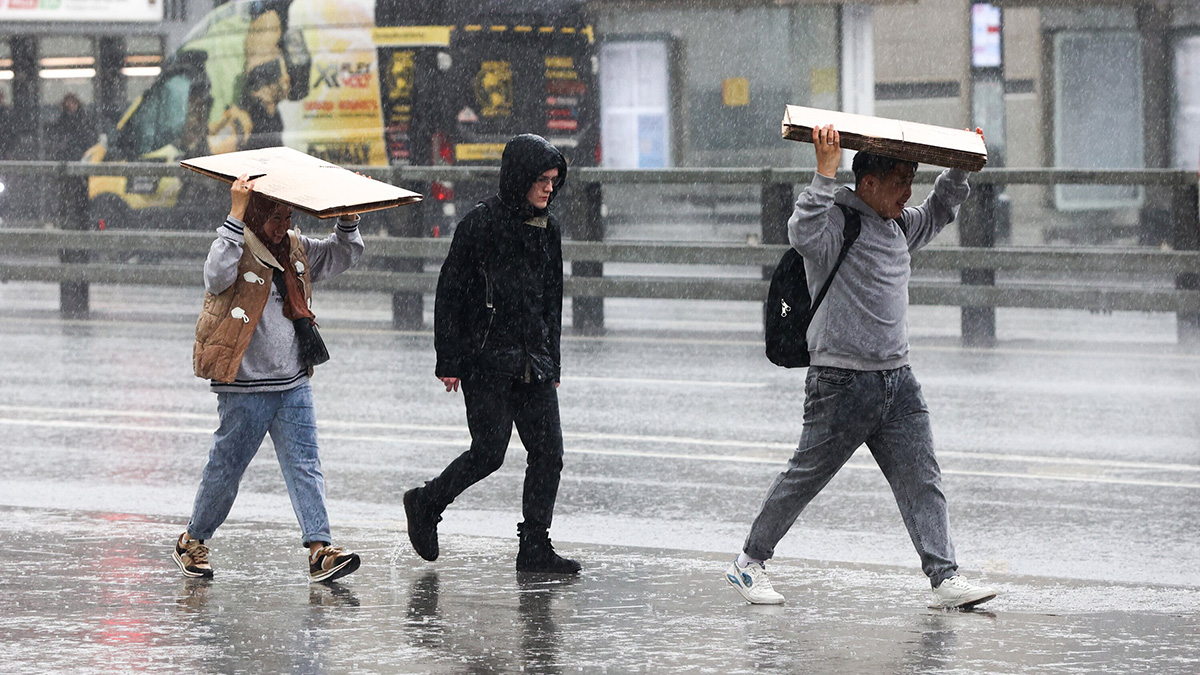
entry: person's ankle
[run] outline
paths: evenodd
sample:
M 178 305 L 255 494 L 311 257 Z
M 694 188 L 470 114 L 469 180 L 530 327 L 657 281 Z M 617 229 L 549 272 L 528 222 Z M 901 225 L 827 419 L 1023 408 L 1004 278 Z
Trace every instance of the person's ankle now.
M 746 553 L 742 552 L 738 557 L 736 563 L 739 568 L 744 568 L 751 563 L 763 564 L 762 560 L 750 557 Z

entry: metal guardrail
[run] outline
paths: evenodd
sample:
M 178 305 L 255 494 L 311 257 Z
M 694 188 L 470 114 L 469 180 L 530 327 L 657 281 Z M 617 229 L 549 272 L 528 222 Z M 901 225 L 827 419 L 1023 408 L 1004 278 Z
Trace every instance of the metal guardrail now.
M 610 169 L 591 167 L 570 169 L 571 181 L 607 184 L 807 184 L 812 178 L 813 168 L 683 168 L 661 169 Z M 971 175 L 972 184 L 1014 185 L 1019 184 L 1048 184 L 1138 185 L 1169 187 L 1195 186 L 1197 181 L 1196 173 L 1177 169 L 1075 169 L 1053 168 L 987 168 Z M 87 164 L 77 162 L 0 160 L 0 173 L 10 175 L 77 176 L 190 176 L 194 173 L 175 164 L 144 162 Z M 400 181 L 418 181 L 495 180 L 499 174 L 498 167 L 348 166 L 346 168 L 383 180 Z M 916 173 L 916 183 L 929 183 L 941 173 L 940 169 L 923 168 Z M 838 180 L 851 181 L 854 175 L 846 171 L 839 171 Z
M 0 230 L 0 249 L 11 255 L 43 257 L 42 261 L 0 261 L 0 280 L 199 286 L 201 281 L 198 263 L 205 256 L 212 241 L 212 233 L 27 230 Z M 1069 284 L 1011 280 L 992 286 L 976 286 L 941 280 L 915 279 L 909 284 L 913 304 L 994 307 L 1069 308 L 1097 310 L 1132 310 L 1189 313 L 1200 312 L 1200 291 L 1160 288 L 1098 287 L 1094 284 Z M 913 269 L 919 273 L 951 273 L 968 269 L 987 268 L 1012 274 L 1054 272 L 1068 276 L 1094 274 L 1119 269 L 1163 277 L 1200 272 L 1200 253 L 1150 250 L 929 247 L 913 256 Z M 564 259 L 574 262 L 715 265 L 758 267 L 774 264 L 788 247 L 780 245 L 742 245 L 590 242 L 564 241 Z M 626 276 L 568 277 L 563 286 L 568 296 L 744 300 L 765 299 L 767 280 L 741 277 Z M 432 292 L 436 286 L 436 273 L 358 269 L 322 284 L 325 288 L 377 292 Z M 449 240 L 366 236 L 369 258 L 418 258 L 437 261 L 447 255 Z M 90 256 L 146 254 L 189 260 L 185 263 L 44 262 L 64 250 L 83 251 Z
M 1196 174 L 1176 169 L 1087 170 L 1037 169 L 986 169 L 970 176 L 976 195 L 967 206 L 959 227 L 961 246 L 931 246 L 913 256 L 915 274 L 958 275 L 959 281 L 915 278 L 909 283 L 912 303 L 962 307 L 963 337 L 967 342 L 986 343 L 995 337 L 995 307 L 1066 308 L 1176 312 L 1181 338 L 1200 339 L 1200 221 Z M 575 328 L 603 328 L 603 297 L 757 300 L 765 297 L 766 281 L 742 276 L 715 278 L 605 275 L 605 263 L 691 264 L 772 267 L 786 247 L 785 224 L 793 203 L 796 185 L 809 182 L 813 170 L 796 168 L 725 168 L 642 170 L 575 168 L 571 174 L 583 206 L 574 241 L 564 241 L 564 257 L 573 263 L 574 274 L 564 281 L 564 292 L 575 297 Z M 1173 250 L 1094 248 L 995 248 L 997 189 L 1014 184 L 1142 185 L 1162 190 L 1174 224 Z M 93 263 L 89 259 L 136 250 L 160 256 L 203 257 L 211 241 L 211 232 L 88 231 L 85 215 L 75 214 L 66 230 L 0 230 L 0 252 L 58 257 L 59 262 L 0 261 L 0 279 L 23 279 L 62 283 L 64 315 L 87 315 L 87 283 L 131 283 L 165 285 L 200 285 L 196 265 Z M 603 241 L 602 186 L 620 184 L 759 184 L 762 191 L 762 246 Z M 421 272 L 419 261 L 441 259 L 449 246 L 447 240 L 400 237 L 370 237 L 368 255 L 409 263 L 390 269 L 357 269 L 327 283 L 326 287 L 392 293 L 397 326 L 420 323 L 421 294 L 435 290 L 435 274 Z M 192 173 L 178 166 L 154 163 L 100 164 L 0 161 L 0 175 L 42 175 L 54 180 L 93 175 L 144 176 L 184 176 Z M 349 167 L 388 182 L 496 180 L 496 167 Z M 1101 274 L 1115 270 L 1160 277 L 1159 284 L 1121 285 L 1099 279 L 1080 283 L 1048 282 L 1037 277 L 1052 274 L 1068 279 Z M 917 172 L 917 182 L 930 183 L 941 171 L 927 168 Z M 840 172 L 839 180 L 852 181 L 850 173 Z
M 1127 270 L 1145 274 L 1174 274 L 1200 271 L 1200 252 L 1146 249 L 1027 247 L 978 248 L 932 245 L 913 255 L 913 271 L 948 271 L 984 267 L 1006 272 L 1106 273 L 1115 270 Z M 213 240 L 212 232 L 70 231 L 51 229 L 0 229 L 0 251 L 10 253 L 55 255 L 65 249 L 104 253 L 140 252 L 184 256 L 205 256 Z M 659 242 L 593 242 L 563 241 L 564 260 L 583 261 L 660 264 L 761 266 L 775 264 L 788 247 L 784 245 L 719 244 Z M 367 236 L 368 256 L 433 259 L 441 260 L 449 250 L 450 239 L 408 238 Z

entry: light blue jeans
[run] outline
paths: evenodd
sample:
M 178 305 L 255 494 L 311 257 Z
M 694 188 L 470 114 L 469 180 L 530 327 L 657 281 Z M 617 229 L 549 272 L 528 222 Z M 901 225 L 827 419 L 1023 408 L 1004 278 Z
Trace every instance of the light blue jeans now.
M 803 429 L 799 446 L 785 470 L 774 479 L 743 547 L 747 556 L 764 561 L 772 557 L 775 547 L 809 503 L 828 483 L 860 446 L 865 443 L 891 486 L 904 524 L 921 559 L 922 569 L 935 587 L 957 572 L 946 501 L 940 485 L 940 469 L 934 451 L 929 415 L 920 387 L 908 366 L 888 371 L 860 371 L 813 366 L 807 374 Z
M 219 428 L 215 433 L 187 529 L 190 536 L 202 540 L 209 539 L 227 517 L 236 497 L 241 479 L 248 465 L 257 452 L 266 434 L 270 433 L 292 505 L 302 531 L 302 543 L 306 546 L 311 542 L 332 543 L 325 502 L 324 481 L 318 454 L 317 431 L 310 383 L 282 392 L 218 393 Z

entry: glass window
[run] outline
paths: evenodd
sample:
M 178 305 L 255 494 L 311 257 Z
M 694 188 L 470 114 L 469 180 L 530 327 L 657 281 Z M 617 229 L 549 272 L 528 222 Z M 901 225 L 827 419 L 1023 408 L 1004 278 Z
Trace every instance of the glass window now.
M 1144 155 L 1140 37 L 1136 31 L 1064 32 L 1055 35 L 1055 96 L 1054 125 L 1056 166 L 1065 168 L 1096 169 L 1129 169 L 1144 168 Z M 1136 186 L 1058 185 L 1055 189 L 1056 206 L 1064 210 L 1103 209 L 1141 206 L 1143 188 Z
M 0 159 L 7 159 L 11 148 L 14 144 L 10 134 L 11 114 L 13 99 L 12 89 L 13 67 L 11 52 L 11 48 L 7 40 L 0 38 Z
M 1200 167 L 1200 35 L 1185 36 L 1176 42 L 1175 53 L 1174 83 L 1176 93 L 1174 123 L 1173 167 L 1195 170 Z
M 93 38 L 78 36 L 47 36 L 38 41 L 39 69 L 42 105 L 49 110 L 49 121 L 56 119 L 63 102 L 69 96 L 73 96 L 87 108 L 94 102 L 93 80 L 96 74 L 95 44 Z
M 663 41 L 628 41 L 624 42 L 605 42 L 600 52 L 602 134 L 603 166 L 618 168 L 661 168 L 671 166 L 668 44 Z
M 126 108 L 149 88 L 161 71 L 163 45 L 161 36 L 130 36 L 125 39 L 125 53 L 122 74 L 125 78 L 125 105 L 120 108 Z
M 123 159 L 137 159 L 169 145 L 179 146 L 187 116 L 191 80 L 186 74 L 176 74 L 163 80 L 147 92 L 138 108 L 122 130 L 116 144 Z
M 11 83 L 13 76 L 13 63 L 11 53 L 11 48 L 7 40 L 0 38 L 0 96 L 3 96 L 2 105 L 11 106 L 12 102 L 12 94 Z

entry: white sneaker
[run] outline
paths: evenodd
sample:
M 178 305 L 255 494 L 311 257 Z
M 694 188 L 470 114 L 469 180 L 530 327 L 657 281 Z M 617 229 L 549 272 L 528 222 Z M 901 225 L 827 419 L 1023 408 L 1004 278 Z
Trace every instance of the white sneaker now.
M 774 590 L 762 564 L 753 562 L 747 564 L 745 568 L 738 567 L 736 559 L 730 566 L 726 573 L 726 580 L 731 585 L 742 595 L 744 599 L 753 604 L 777 605 L 784 603 L 785 598 Z
M 996 597 L 997 591 L 988 587 L 975 585 L 958 575 L 946 579 L 937 587 L 932 589 L 934 600 L 930 607 L 946 609 L 950 608 L 963 609 L 968 609 L 988 601 Z

